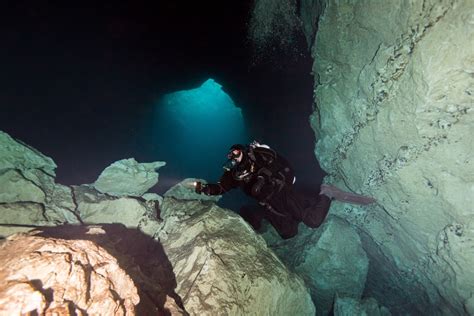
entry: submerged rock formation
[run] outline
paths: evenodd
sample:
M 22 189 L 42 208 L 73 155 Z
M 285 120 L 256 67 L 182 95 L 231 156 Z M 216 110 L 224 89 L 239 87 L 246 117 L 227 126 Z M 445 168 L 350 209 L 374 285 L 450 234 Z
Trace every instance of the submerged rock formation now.
M 360 299 L 365 286 L 369 262 L 366 254 L 362 247 L 359 235 L 348 223 L 338 217 L 329 217 L 319 229 L 311 229 L 300 223 L 298 237 L 286 240 L 282 240 L 271 226 L 267 226 L 266 231 L 263 235 L 269 245 L 284 262 L 289 267 L 304 279 L 310 290 L 319 315 L 327 315 L 331 311 L 336 295 Z
M 377 301 L 372 298 L 364 299 L 363 301 L 359 301 L 353 298 L 349 298 L 345 297 L 341 298 L 337 297 L 334 304 L 334 316 L 352 316 L 356 315 L 379 316 L 390 316 L 391 314 L 387 308 L 379 305 Z
M 27 145 L 13 139 L 8 135 L 0 131 L 0 236 L 6 236 L 15 232 L 26 231 L 35 226 L 47 226 L 65 223 L 79 223 L 80 219 L 77 214 L 70 187 L 58 184 L 54 182 L 56 165 L 53 160 Z
M 317 141 L 315 153 L 323 169 L 330 175 L 325 180 L 342 188 L 375 197 L 378 203 L 365 208 L 335 202 L 330 212 L 345 219 L 357 227 L 370 260 L 365 296 L 372 296 L 396 314 L 462 315 L 474 313 L 474 231 L 474 171 L 472 155 L 474 151 L 474 27 L 474 6 L 471 0 L 365 1 L 301 0 L 298 12 L 314 62 L 312 72 L 314 76 L 314 112 L 310 119 Z M 269 21 L 268 15 L 280 16 L 280 10 L 271 11 L 275 5 L 260 13 L 262 21 Z M 282 36 L 275 29 L 275 36 Z
M 216 315 L 220 314 L 233 315 L 314 315 L 315 309 L 308 291 L 301 279 L 287 269 L 266 244 L 241 217 L 232 212 L 218 207 L 213 203 L 209 202 L 177 200 L 173 198 L 165 198 L 162 209 L 163 227 L 160 232 L 160 239 L 176 274 L 177 286 L 176 291 L 182 298 L 186 311 L 193 315 Z
M 131 158 L 117 161 L 112 164 L 105 169 L 94 183 L 92 186 L 100 192 L 115 196 L 140 196 L 145 193 L 158 182 L 159 176 L 156 170 L 167 164 L 160 161 L 148 163 L 138 163 L 135 159 Z
M 376 197 L 379 204 L 363 208 L 335 203 L 331 213 L 344 217 L 362 231 L 363 243 L 371 261 L 365 294 L 373 297 L 396 313 L 437 314 L 453 315 L 474 314 L 474 257 L 474 214 L 471 209 L 474 204 L 473 142 L 474 128 L 474 5 L 468 0 L 416 1 L 330 1 L 321 1 L 323 10 L 316 27 L 311 19 L 305 20 L 306 30 L 317 29 L 316 37 L 311 46 L 315 79 L 315 111 L 310 120 L 317 137 L 316 154 L 322 166 L 329 174 L 327 181 L 350 190 Z M 307 11 L 317 1 L 307 0 L 304 7 Z
M 133 281 L 118 264 L 117 260 L 106 251 L 92 242 L 84 240 L 76 240 L 72 241 L 17 234 L 7 240 L 0 245 L 0 277 L 2 281 L 0 287 L 0 314 L 5 315 L 35 314 L 44 315 L 132 315 L 140 299 Z
M 142 198 L 132 197 L 116 197 L 105 194 L 102 194 L 86 184 L 79 186 L 72 186 L 77 207 L 77 212 L 83 223 L 88 224 L 120 223 L 130 228 L 137 228 L 151 236 L 155 234 L 158 229 L 159 204 L 158 200 L 146 200 Z
M 2 235 L 7 236 L 15 232 L 37 228 L 33 232 L 12 236 L 0 246 L 0 279 L 9 281 L 0 286 L 0 313 L 9 314 L 34 312 L 38 313 L 123 315 L 136 313 L 142 315 L 211 315 L 222 314 L 237 315 L 244 314 L 267 315 L 315 315 L 315 308 L 308 290 L 301 278 L 287 269 L 266 244 L 237 214 L 220 208 L 212 201 L 197 199 L 191 188 L 182 185 L 174 188 L 163 199 L 156 194 L 146 193 L 140 196 L 114 195 L 99 192 L 91 184 L 67 187 L 54 183 L 54 163 L 40 154 L 2 134 L 7 141 L 9 152 L 1 156 L 0 203 Z M 71 214 L 72 221 L 63 214 Z M 33 162 L 27 162 L 31 155 Z
M 168 315 L 168 311 L 175 315 L 182 315 L 186 314 L 182 307 L 181 300 L 175 291 L 176 281 L 170 262 L 161 243 L 135 228 L 128 228 L 121 224 L 102 224 L 100 225 L 90 225 L 49 227 L 34 231 L 35 235 L 47 238 L 66 240 L 71 242 L 87 240 L 102 248 L 115 258 L 121 269 L 125 271 L 133 281 L 137 289 L 141 301 L 134 307 L 137 315 Z
M 36 227 L 55 226 L 63 224 L 98 223 L 121 223 L 129 227 L 138 228 L 152 236 L 157 231 L 158 223 L 155 219 L 159 214 L 159 204 L 162 199 L 159 195 L 145 192 L 158 182 L 158 174 L 155 170 L 166 163 L 162 162 L 139 164 L 133 159 L 122 160 L 107 168 L 101 175 L 97 183 L 104 193 L 99 192 L 92 185 L 66 186 L 54 182 L 56 165 L 52 159 L 45 156 L 33 148 L 14 139 L 5 133 L 0 132 L 0 236 L 4 237 L 17 232 L 25 232 Z

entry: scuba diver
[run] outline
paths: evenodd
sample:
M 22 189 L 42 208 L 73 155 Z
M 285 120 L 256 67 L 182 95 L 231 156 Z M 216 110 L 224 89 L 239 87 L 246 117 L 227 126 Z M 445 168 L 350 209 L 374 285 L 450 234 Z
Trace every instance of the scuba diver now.
M 286 159 L 268 146 L 255 141 L 248 145 L 236 144 L 230 147 L 227 157 L 227 162 L 224 166 L 225 171 L 218 183 L 207 184 L 200 182 L 194 182 L 195 193 L 209 195 L 221 195 L 232 189 L 240 187 L 244 193 L 258 200 L 259 208 L 242 207 L 239 214 L 258 231 L 261 227 L 261 223 L 264 218 L 272 224 L 282 238 L 287 239 L 295 236 L 298 232 L 298 224 L 302 222 L 312 228 L 319 227 L 326 217 L 333 199 L 364 205 L 375 202 L 373 198 L 342 191 L 334 186 L 323 184 L 318 195 L 312 199 L 307 199 L 294 190 L 293 186 L 296 179 L 292 168 Z

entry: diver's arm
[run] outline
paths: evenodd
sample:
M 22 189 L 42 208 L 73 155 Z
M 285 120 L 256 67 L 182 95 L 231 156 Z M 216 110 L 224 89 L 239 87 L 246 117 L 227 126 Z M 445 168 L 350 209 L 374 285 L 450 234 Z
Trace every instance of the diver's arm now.
M 211 195 L 221 195 L 230 190 L 238 186 L 237 185 L 230 171 L 226 171 L 223 175 L 218 183 L 214 183 L 206 184 L 200 182 L 196 182 L 195 189 L 196 193 L 200 194 Z

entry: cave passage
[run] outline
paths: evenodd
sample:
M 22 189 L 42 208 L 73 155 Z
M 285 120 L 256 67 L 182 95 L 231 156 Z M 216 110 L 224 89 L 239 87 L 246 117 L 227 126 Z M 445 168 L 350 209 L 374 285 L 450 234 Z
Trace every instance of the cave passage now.
M 212 79 L 208 79 L 197 88 L 170 93 L 165 95 L 157 102 L 153 121 L 152 136 L 152 141 L 158 149 L 167 148 L 159 151 L 158 159 L 166 161 L 167 165 L 160 172 L 159 188 L 165 190 L 177 182 L 190 177 L 206 179 L 210 181 L 217 181 L 223 171 L 221 167 L 225 160 L 226 154 L 230 146 L 235 143 L 248 143 L 249 139 L 242 111 L 234 103 L 230 96 L 222 90 L 222 86 Z

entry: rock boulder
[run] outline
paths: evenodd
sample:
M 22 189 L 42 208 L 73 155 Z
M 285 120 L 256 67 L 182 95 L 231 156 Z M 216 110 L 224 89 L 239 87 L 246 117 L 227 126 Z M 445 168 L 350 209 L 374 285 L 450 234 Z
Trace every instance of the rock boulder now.
M 0 171 L 13 169 L 18 170 L 27 175 L 30 170 L 38 169 L 53 177 L 55 176 L 55 170 L 57 166 L 51 158 L 44 155 L 37 150 L 19 141 L 14 139 L 4 132 L 0 131 Z
M 59 239 L 51 239 L 30 235 L 16 234 L 0 245 L 0 279 L 3 280 L 0 286 L 0 315 L 15 315 L 33 313 L 40 315 L 50 314 L 67 315 L 71 314 L 82 315 L 88 314 L 105 315 L 125 315 L 134 314 L 135 307 L 140 301 L 136 288 L 131 278 L 119 266 L 116 259 L 103 249 L 92 242 L 84 240 L 77 240 L 71 241 Z
M 100 193 L 92 187 L 87 185 L 73 186 L 74 195 L 77 206 L 77 211 L 83 223 L 88 224 L 109 224 L 118 223 L 130 228 L 137 228 L 152 236 L 157 233 L 159 226 L 159 202 L 156 200 L 146 200 L 142 198 L 128 197 L 116 197 Z
M 161 214 L 164 221 L 159 237 L 175 272 L 177 284 L 176 291 L 181 297 L 186 311 L 193 315 L 214 315 L 218 314 L 239 315 L 315 315 L 315 310 L 310 295 L 302 280 L 287 269 L 271 250 L 267 248 L 265 241 L 260 237 L 235 213 L 218 207 L 210 201 L 187 201 L 165 198 Z
M 293 238 L 286 240 L 281 239 L 270 225 L 266 225 L 263 235 L 269 245 L 291 270 L 295 272 L 303 278 L 310 290 L 319 315 L 327 315 L 332 308 L 336 295 L 342 295 L 356 299 L 360 299 L 364 290 L 369 264 L 368 258 L 362 246 L 360 238 L 356 231 L 345 221 L 337 217 L 328 217 L 323 225 L 317 229 L 311 229 L 303 224 L 299 225 L 299 234 Z
M 0 236 L 5 236 L 17 232 L 21 232 L 39 226 L 48 226 L 66 223 L 79 223 L 80 220 L 75 212 L 76 208 L 70 188 L 56 183 L 54 178 L 56 165 L 52 159 L 42 154 L 35 149 L 19 141 L 0 131 Z
M 355 315 L 376 316 L 390 316 L 391 314 L 389 310 L 386 307 L 380 306 L 376 300 L 372 298 L 368 298 L 361 301 L 352 298 L 342 297 L 344 298 L 337 297 L 334 304 L 334 316 L 351 316 Z
M 158 182 L 159 175 L 156 170 L 167 164 L 160 161 L 148 163 L 139 163 L 133 158 L 116 161 L 106 168 L 100 175 L 97 180 L 93 183 L 93 187 L 100 192 L 115 196 L 141 196 Z
M 346 205 L 333 206 L 331 212 L 345 218 L 360 229 L 364 246 L 371 259 L 366 292 L 397 314 L 403 314 L 408 311 L 423 314 L 474 314 L 474 254 L 471 249 L 474 245 L 474 214 L 471 209 L 474 204 L 474 162 L 472 158 L 474 127 L 474 7 L 471 0 L 383 1 L 331 1 L 324 1 L 323 10 L 317 21 L 317 35 L 311 46 L 315 87 L 314 112 L 310 119 L 317 138 L 316 154 L 323 169 L 329 174 L 328 181 L 344 189 L 377 197 L 378 204 L 363 208 Z M 305 12 L 303 22 L 310 24 L 305 30 L 315 29 L 313 15 Z M 303 8 L 313 11 L 315 0 L 306 0 Z

